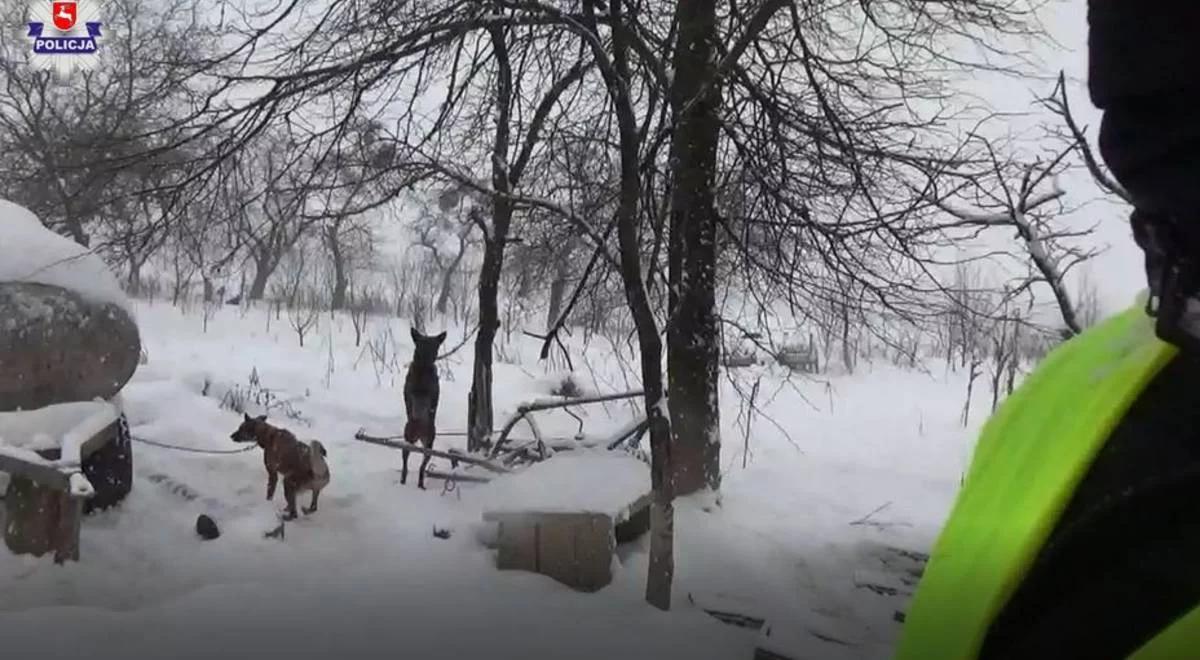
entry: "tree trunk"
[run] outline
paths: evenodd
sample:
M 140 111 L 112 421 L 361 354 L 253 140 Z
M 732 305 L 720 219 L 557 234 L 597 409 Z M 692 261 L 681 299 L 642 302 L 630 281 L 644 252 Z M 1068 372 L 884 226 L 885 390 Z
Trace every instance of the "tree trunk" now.
M 265 253 L 255 257 L 255 274 L 253 279 L 246 300 L 255 301 L 263 299 L 268 281 L 278 262 L 277 260 L 273 260 L 270 255 Z
M 851 325 L 850 321 L 849 306 L 844 300 L 841 305 L 842 336 L 841 340 L 842 344 L 843 363 L 847 373 L 851 375 L 854 371 L 854 352 L 850 336 Z
M 133 255 L 128 258 L 129 269 L 126 290 L 129 296 L 135 297 L 141 295 L 141 279 L 140 274 L 143 262 Z
M 326 228 L 326 240 L 330 253 L 332 263 L 334 280 L 331 295 L 331 312 L 344 309 L 346 305 L 349 282 L 344 253 L 340 241 L 337 225 Z
M 443 272 L 441 284 L 439 293 L 435 308 L 439 314 L 445 314 L 451 294 L 453 289 L 454 277 L 465 255 L 468 245 L 466 238 L 466 233 L 469 229 L 459 236 L 459 248 L 457 254 Z
M 619 250 L 620 271 L 627 303 L 635 325 L 638 339 L 645 407 L 648 416 L 651 451 L 651 485 L 652 489 L 650 551 L 646 590 L 646 601 L 662 610 L 670 610 L 674 569 L 673 544 L 673 508 L 674 492 L 671 465 L 672 436 L 670 414 L 664 398 L 663 375 L 661 366 L 662 348 L 657 325 L 642 274 L 638 207 L 641 190 L 639 167 L 639 133 L 628 85 L 630 77 L 626 38 L 622 24 L 622 0 L 609 0 L 609 14 L 612 25 L 612 66 L 605 65 L 606 54 L 602 52 L 598 40 L 590 43 L 598 60 L 607 90 L 616 111 L 620 142 L 620 194 L 616 216 Z M 584 3 L 591 31 L 598 32 L 592 3 Z
M 493 428 L 494 418 L 492 403 L 492 381 L 493 347 L 496 334 L 499 328 L 498 292 L 501 268 L 503 261 L 503 244 L 488 240 L 485 244 L 485 252 L 478 285 L 479 303 L 479 322 L 474 347 L 474 358 L 473 377 L 468 406 L 468 451 L 476 451 L 482 448 L 484 442 L 490 435 Z M 511 216 L 511 206 L 508 211 Z
M 476 451 L 482 448 L 484 440 L 490 436 L 493 427 L 492 384 L 493 342 L 499 326 L 498 292 L 506 242 L 512 215 L 512 202 L 506 195 L 509 191 L 508 162 L 512 89 L 512 74 L 503 26 L 492 26 L 488 30 L 497 62 L 498 71 L 496 104 L 498 113 L 492 156 L 492 185 L 497 194 L 491 200 L 492 227 L 490 236 L 485 236 L 485 251 L 478 284 L 479 320 L 475 344 L 473 377 L 468 404 L 468 451 Z
M 554 273 L 549 292 L 549 307 L 546 322 L 547 331 L 554 328 L 562 311 L 564 299 L 571 274 L 571 264 L 570 260 L 575 248 L 575 240 L 571 239 L 556 256 Z
M 720 483 L 719 370 L 719 327 L 715 308 L 716 218 L 714 183 L 719 127 L 718 112 L 721 96 L 715 80 L 716 0 L 691 0 L 677 5 L 676 20 L 680 32 L 674 54 L 674 77 L 670 96 L 676 124 L 670 153 L 673 166 L 670 224 L 669 267 L 671 320 L 667 327 L 669 392 L 673 439 L 672 464 L 676 493 L 687 494 L 706 488 L 717 489 Z
M 84 229 L 82 221 L 68 208 L 64 222 L 66 228 L 69 236 L 77 243 L 86 248 L 90 248 L 90 237 Z

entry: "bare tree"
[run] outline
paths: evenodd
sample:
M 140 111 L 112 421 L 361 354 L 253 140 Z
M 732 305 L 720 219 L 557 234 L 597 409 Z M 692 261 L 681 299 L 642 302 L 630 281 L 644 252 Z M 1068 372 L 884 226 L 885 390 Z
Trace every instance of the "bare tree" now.
M 434 308 L 438 314 L 445 314 L 452 294 L 455 276 L 473 244 L 471 239 L 473 231 L 480 221 L 478 215 L 484 211 L 469 201 L 464 201 L 465 195 L 458 188 L 449 188 L 439 196 L 439 214 L 424 206 L 417 221 L 417 245 L 427 250 L 428 255 L 440 273 L 440 282 Z
M 70 86 L 57 84 L 52 72 L 29 67 L 19 52 L 20 40 L 0 40 L 0 145 L 6 156 L 0 164 L 0 193 L 34 210 L 46 225 L 89 247 L 102 219 L 107 233 L 119 235 L 118 249 L 152 249 L 165 232 L 157 221 L 137 230 L 120 224 L 145 222 L 129 197 L 167 181 L 142 179 L 160 165 L 156 160 L 188 132 L 172 116 L 191 93 L 185 82 L 191 59 L 206 56 L 214 45 L 214 33 L 198 22 L 196 12 L 185 2 L 150 3 L 143 0 L 114 0 L 105 4 L 105 23 L 111 27 L 100 55 L 105 65 L 72 79 Z M 8 16 L 22 16 L 28 4 L 7 1 L 0 4 Z M 122 209 L 107 208 L 121 198 Z
M 254 265 L 254 275 L 246 295 L 248 300 L 261 300 L 265 294 L 269 279 L 289 251 L 318 225 L 321 216 L 305 214 L 308 198 L 317 194 L 318 187 L 314 182 L 313 161 L 305 158 L 304 150 L 286 135 L 268 135 L 254 143 L 254 148 L 239 161 L 223 184 L 240 201 L 229 218 L 235 233 L 246 247 L 247 255 Z
M 1056 227 L 1052 220 L 1063 210 L 1058 202 L 1065 193 L 1055 182 L 1071 149 L 1059 152 L 1047 160 L 1022 163 L 1001 156 L 989 141 L 978 138 L 987 157 L 988 171 L 966 177 L 955 192 L 975 208 L 967 208 L 946 197 L 937 197 L 936 206 L 957 220 L 952 226 L 967 227 L 1003 227 L 1013 230 L 1025 249 L 1021 260 L 1028 260 L 1035 271 L 1023 279 L 1014 295 L 1039 283 L 1047 284 L 1054 297 L 1065 325 L 1071 334 L 1082 332 L 1077 306 L 1068 289 L 1065 276 L 1075 267 L 1096 255 L 1099 250 L 1072 245 L 1071 241 L 1087 236 L 1095 228 L 1072 230 Z
M 315 288 L 310 286 L 304 290 L 288 308 L 288 318 L 291 326 L 297 335 L 300 347 L 304 348 L 306 335 L 314 328 L 320 316 L 320 310 L 319 305 L 320 295 Z

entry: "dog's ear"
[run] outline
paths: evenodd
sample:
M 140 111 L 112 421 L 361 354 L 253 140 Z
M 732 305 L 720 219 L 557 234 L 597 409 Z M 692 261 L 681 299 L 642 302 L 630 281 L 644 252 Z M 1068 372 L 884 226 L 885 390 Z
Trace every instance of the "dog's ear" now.
M 245 422 L 249 422 L 251 421 L 251 417 L 247 414 L 249 413 L 244 413 L 244 420 Z
M 433 338 L 436 339 L 436 343 L 440 345 L 446 338 L 447 334 L 444 330 Z
M 410 335 L 414 342 L 418 342 L 422 337 L 415 327 L 410 327 Z
M 267 420 L 267 415 L 263 414 L 265 415 L 261 415 L 256 418 L 255 417 L 256 421 L 261 422 L 266 422 Z

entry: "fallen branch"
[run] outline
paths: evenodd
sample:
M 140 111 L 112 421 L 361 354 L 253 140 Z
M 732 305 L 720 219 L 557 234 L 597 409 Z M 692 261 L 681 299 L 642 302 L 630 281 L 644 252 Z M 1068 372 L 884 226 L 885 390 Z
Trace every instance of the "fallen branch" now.
M 447 452 L 423 447 L 399 440 L 371 436 L 362 431 L 355 433 L 355 439 L 367 443 L 397 449 L 410 451 L 471 465 L 475 465 L 499 474 L 510 473 L 509 469 L 486 460 L 459 453 Z
M 764 619 L 759 617 L 732 612 L 728 612 L 710 609 L 703 609 L 704 612 L 721 622 L 733 626 L 755 630 L 760 630 L 765 623 Z
M 869 524 L 871 517 L 889 507 L 893 503 L 889 500 L 861 518 L 849 523 L 851 526 L 855 526 Z

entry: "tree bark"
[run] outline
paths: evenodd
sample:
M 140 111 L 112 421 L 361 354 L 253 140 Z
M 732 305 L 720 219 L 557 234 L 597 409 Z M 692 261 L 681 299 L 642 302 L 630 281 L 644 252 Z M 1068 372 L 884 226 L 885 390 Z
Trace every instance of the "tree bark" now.
M 136 297 L 141 294 L 141 279 L 140 274 L 143 263 L 143 261 L 131 255 L 128 260 L 129 267 L 126 288 L 128 295 Z
M 455 256 L 444 270 L 442 276 L 439 293 L 435 308 L 439 314 L 445 314 L 447 309 L 453 286 L 453 279 L 466 253 L 468 245 L 466 235 L 470 230 L 469 226 L 459 234 L 459 248 Z
M 571 264 L 570 260 L 575 248 L 575 241 L 572 237 L 556 255 L 554 273 L 549 292 L 549 307 L 547 315 L 546 326 L 548 331 L 554 328 L 562 312 L 562 308 L 571 272 Z
M 670 610 L 674 569 L 673 544 L 673 508 L 674 492 L 671 465 L 672 436 L 670 415 L 666 405 L 662 367 L 662 345 L 642 273 L 638 207 L 641 190 L 639 167 L 639 132 L 629 89 L 630 71 L 621 0 L 609 0 L 609 13 L 612 26 L 612 57 L 605 53 L 598 38 L 589 40 L 617 115 L 620 151 L 620 191 L 616 219 L 618 237 L 620 270 L 626 300 L 635 325 L 640 352 L 640 362 L 651 449 L 651 484 L 652 488 L 650 550 L 645 600 L 655 607 Z M 584 3 L 590 33 L 599 35 L 594 3 Z
M 331 311 L 336 311 L 344 309 L 346 305 L 349 282 L 344 252 L 340 242 L 339 227 L 335 224 L 326 228 L 326 242 L 330 253 L 334 279 L 331 294 Z
M 716 489 L 720 486 L 719 329 L 715 306 L 716 218 L 714 186 L 719 128 L 720 86 L 715 82 L 716 0 L 691 0 L 677 4 L 678 41 L 674 53 L 674 77 L 670 94 L 675 125 L 671 148 L 672 184 L 669 251 L 670 321 L 667 328 L 669 393 L 673 437 L 672 468 L 676 493 L 687 494 L 707 488 Z
M 497 122 L 492 154 L 492 186 L 496 192 L 491 201 L 492 224 L 490 234 L 484 236 L 484 255 L 478 284 L 479 312 L 479 325 L 475 340 L 473 377 L 468 406 L 468 451 L 478 451 L 490 435 L 493 427 L 492 386 L 493 344 L 499 325 L 498 292 L 506 242 L 513 211 L 509 194 L 510 184 L 508 172 L 511 103 L 513 80 L 503 26 L 491 26 L 488 30 L 497 64 Z
M 265 294 L 266 287 L 270 277 L 278 264 L 278 260 L 273 258 L 269 253 L 260 253 L 254 257 L 255 265 L 255 273 L 246 299 L 253 301 L 262 300 Z

